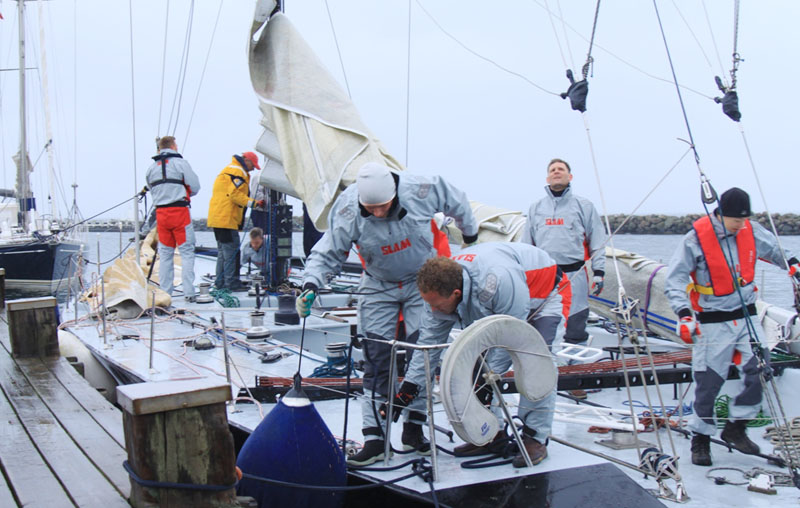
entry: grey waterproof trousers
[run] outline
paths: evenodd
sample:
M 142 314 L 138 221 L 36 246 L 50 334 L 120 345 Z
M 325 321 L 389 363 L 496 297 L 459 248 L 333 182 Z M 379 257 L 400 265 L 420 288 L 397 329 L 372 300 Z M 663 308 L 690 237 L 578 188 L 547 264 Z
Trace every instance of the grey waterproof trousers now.
M 762 398 L 762 391 L 757 360 L 753 354 L 750 344 L 749 330 L 743 318 L 719 323 L 707 323 L 699 325 L 701 335 L 697 336 L 692 351 L 692 370 L 695 383 L 694 411 L 689 420 L 688 428 L 696 433 L 712 436 L 716 434 L 717 429 L 714 414 L 714 403 L 726 379 L 736 351 L 741 355 L 737 367 L 742 375 L 744 385 L 729 407 L 729 420 L 753 419 L 759 411 Z M 764 344 L 763 331 L 755 316 L 752 320 L 758 341 Z
M 389 390 L 389 372 L 391 349 L 389 345 L 368 339 L 394 340 L 398 335 L 400 325 L 405 327 L 405 342 L 416 343 L 419 333 L 419 325 L 424 303 L 414 280 L 401 283 L 380 281 L 365 274 L 362 280 L 358 305 L 359 324 L 361 332 L 366 338 L 363 342 L 363 353 L 365 364 L 363 383 L 365 397 L 362 400 L 362 431 L 365 441 L 383 439 L 383 422 L 378 414 L 382 402 L 386 401 Z M 412 421 L 420 424 L 426 422 L 425 397 L 417 397 L 404 412 L 406 421 Z M 406 366 L 411 358 L 409 349 L 406 355 Z M 403 321 L 398 321 L 402 311 Z M 395 394 L 397 389 L 395 379 Z

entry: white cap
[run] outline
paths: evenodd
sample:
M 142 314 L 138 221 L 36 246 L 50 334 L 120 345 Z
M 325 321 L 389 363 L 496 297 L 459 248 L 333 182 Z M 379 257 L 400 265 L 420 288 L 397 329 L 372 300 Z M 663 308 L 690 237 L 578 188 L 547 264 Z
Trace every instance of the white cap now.
M 395 181 L 389 168 L 381 164 L 369 162 L 360 168 L 356 179 L 359 198 L 359 202 L 363 205 L 377 205 L 384 204 L 390 201 L 395 197 L 396 191 L 396 186 Z

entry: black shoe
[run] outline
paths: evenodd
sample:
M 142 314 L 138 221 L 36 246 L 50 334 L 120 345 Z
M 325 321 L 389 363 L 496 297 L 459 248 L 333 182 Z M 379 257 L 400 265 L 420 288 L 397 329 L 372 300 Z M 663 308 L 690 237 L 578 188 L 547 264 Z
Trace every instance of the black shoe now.
M 694 465 L 705 466 L 712 466 L 712 461 L 710 451 L 710 436 L 699 434 L 694 434 L 691 443 L 692 462 Z
M 370 465 L 380 460 L 383 460 L 385 456 L 384 453 L 385 444 L 383 440 L 370 440 L 365 443 L 361 450 L 354 456 L 347 458 L 347 464 L 351 466 L 365 466 Z
M 404 422 L 401 440 L 404 451 L 415 451 L 421 455 L 431 455 L 431 450 L 430 443 L 425 437 L 423 433 L 421 424 L 409 422 Z
M 721 439 L 726 442 L 734 448 L 743 453 L 752 455 L 760 453 L 760 447 L 749 439 L 746 434 L 746 420 L 728 420 L 721 434 Z

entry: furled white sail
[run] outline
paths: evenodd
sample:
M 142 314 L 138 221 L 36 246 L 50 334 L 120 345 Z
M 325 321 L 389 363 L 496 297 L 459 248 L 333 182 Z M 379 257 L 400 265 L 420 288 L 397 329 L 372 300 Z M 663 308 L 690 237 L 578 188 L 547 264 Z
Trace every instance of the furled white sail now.
M 270 15 L 269 6 L 275 2 L 262 1 L 257 8 L 251 32 L 250 51 L 250 72 L 252 84 L 261 102 L 262 124 L 265 129 L 255 148 L 268 159 L 260 181 L 268 187 L 285 192 L 303 200 L 316 227 L 325 230 L 330 206 L 341 190 L 353 182 L 358 169 L 367 162 L 379 162 L 398 170 L 404 169 L 385 149 L 380 142 L 364 125 L 357 110 L 339 84 L 328 72 L 288 19 L 281 13 Z

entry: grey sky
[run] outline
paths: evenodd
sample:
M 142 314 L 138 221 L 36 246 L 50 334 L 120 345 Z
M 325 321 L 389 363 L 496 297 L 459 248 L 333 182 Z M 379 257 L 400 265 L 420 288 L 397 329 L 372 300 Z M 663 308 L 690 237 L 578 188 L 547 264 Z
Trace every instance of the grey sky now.
M 583 119 L 563 101 L 469 53 L 441 31 L 413 0 L 411 4 L 411 98 L 407 164 L 411 172 L 443 175 L 464 189 L 472 200 L 522 211 L 542 195 L 546 162 L 558 156 L 572 163 L 575 191 L 593 200 L 601 210 L 600 188 L 610 213 L 629 213 L 687 150 L 687 134 L 674 86 L 644 74 L 669 79 L 670 72 L 652 1 L 608 0 L 600 5 L 587 115 L 600 176 L 599 186 L 594 174 Z M 45 1 L 51 92 L 55 104 L 56 146 L 66 193 L 70 193 L 77 140 L 78 204 L 88 217 L 134 194 L 134 160 L 140 188 L 157 133 L 166 1 L 133 1 L 137 153 L 133 152 L 128 2 L 83 0 L 72 0 Z M 186 133 L 219 3 L 207 0 L 196 3 L 189 62 L 177 132 L 179 148 L 199 174 L 204 188 L 193 202 L 193 216 L 205 217 L 214 177 L 233 154 L 252 149 L 261 131 L 256 98 L 250 86 L 245 50 L 254 1 L 225 1 L 188 139 Z M 743 57 L 738 76 L 742 123 L 769 206 L 772 212 L 798 212 L 795 195 L 798 101 L 788 96 L 800 76 L 795 60 L 800 46 L 796 26 L 800 2 L 742 2 L 739 30 L 739 51 Z M 549 17 L 544 6 L 563 13 L 568 24 L 588 39 L 595 7 L 595 1 L 526 0 L 499 2 L 420 0 L 446 31 L 472 50 L 553 92 L 566 91 L 565 69 L 552 25 L 556 28 L 567 63 L 579 74 L 589 43 L 567 28 L 568 47 L 561 20 Z M 399 160 L 406 161 L 406 102 L 409 1 L 328 1 L 353 99 L 369 127 Z M 708 96 L 718 96 L 713 76 L 729 76 L 733 38 L 733 1 L 705 1 L 723 67 L 719 65 L 701 1 L 658 1 L 679 83 Z M 705 97 L 684 89 L 683 98 L 703 169 L 720 192 L 735 184 L 751 192 L 755 211 L 764 210 L 738 126 L 722 114 L 721 107 Z M 321 0 L 287 1 L 286 13 L 334 75 L 344 83 L 325 4 Z M 689 213 L 701 211 L 697 168 L 689 154 L 637 213 Z M 166 133 L 180 61 L 190 2 L 171 0 L 161 135 Z M 17 145 L 16 75 L 2 72 L 3 162 L 5 187 L 13 185 L 13 166 L 9 160 Z M 0 2 L 0 56 L 3 68 L 16 67 L 16 3 Z M 38 5 L 29 2 L 30 34 L 38 47 Z M 74 48 L 77 43 L 77 135 L 74 139 Z M 44 135 L 34 134 L 29 146 L 32 159 L 42 150 Z M 111 217 L 130 216 L 130 206 L 107 214 Z M 32 123 L 32 131 L 43 131 L 40 113 Z M 40 93 L 33 72 L 30 93 Z M 44 173 L 44 156 L 35 173 Z

